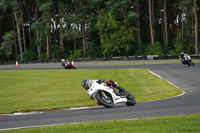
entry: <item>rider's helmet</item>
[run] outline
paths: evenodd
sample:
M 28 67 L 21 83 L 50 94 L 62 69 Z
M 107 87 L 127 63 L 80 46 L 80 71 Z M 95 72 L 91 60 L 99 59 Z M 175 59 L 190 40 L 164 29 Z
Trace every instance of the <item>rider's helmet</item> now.
M 81 85 L 82 85 L 84 89 L 88 90 L 89 88 L 89 80 L 88 79 L 84 79 L 81 83 Z
M 182 59 L 184 59 L 184 57 L 185 53 L 183 52 L 181 52 L 179 57 Z
M 180 55 L 184 55 L 186 53 L 182 52 L 181 51 Z

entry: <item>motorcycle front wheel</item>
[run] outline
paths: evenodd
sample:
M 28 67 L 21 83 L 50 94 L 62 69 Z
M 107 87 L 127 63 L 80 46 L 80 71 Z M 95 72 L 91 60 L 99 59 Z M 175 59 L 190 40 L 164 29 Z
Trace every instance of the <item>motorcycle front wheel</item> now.
M 127 100 L 126 105 L 130 106 L 134 106 L 136 103 L 135 97 L 130 93 L 126 91 L 126 96 Z
M 102 105 L 107 108 L 112 108 L 114 105 L 111 95 L 110 95 L 107 93 L 103 91 L 99 91 L 96 96 L 97 101 Z

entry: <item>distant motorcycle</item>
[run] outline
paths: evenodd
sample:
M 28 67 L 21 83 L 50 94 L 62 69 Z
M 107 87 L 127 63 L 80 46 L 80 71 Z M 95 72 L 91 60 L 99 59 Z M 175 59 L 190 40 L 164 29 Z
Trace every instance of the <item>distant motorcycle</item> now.
M 191 65 L 195 66 L 195 65 L 192 61 L 192 57 L 191 59 L 190 55 L 186 54 L 182 52 L 181 53 L 179 57 L 179 58 L 182 63 L 182 64 L 187 65 L 188 65 L 188 67 Z
M 102 105 L 107 108 L 111 108 L 115 106 L 114 105 L 121 103 L 123 103 L 129 106 L 132 106 L 136 104 L 136 102 L 135 98 L 132 94 L 127 91 L 124 90 L 121 92 L 117 90 L 116 89 L 114 86 L 118 85 L 116 81 L 115 84 L 115 85 L 109 83 L 101 80 L 90 80 L 86 79 L 82 81 L 81 85 L 85 88 L 87 92 L 90 96 L 91 99 L 95 99 L 97 100 L 97 104 Z
M 61 64 L 64 69 L 76 69 L 76 68 L 74 64 L 73 60 L 71 61 L 63 59 L 62 58 Z

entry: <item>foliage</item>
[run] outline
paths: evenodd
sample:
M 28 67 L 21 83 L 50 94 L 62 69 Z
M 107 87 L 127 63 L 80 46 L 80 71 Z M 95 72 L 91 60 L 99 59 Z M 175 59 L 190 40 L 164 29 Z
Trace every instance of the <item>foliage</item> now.
M 62 50 L 61 49 L 57 44 L 54 44 L 50 46 L 50 58 L 53 59 L 61 59 Z
M 163 55 L 164 54 L 164 50 L 162 46 L 161 46 L 159 42 L 155 42 L 154 44 L 147 44 L 147 45 L 145 49 L 145 54 L 148 55 Z
M 0 7 L 5 13 L 7 9 L 11 7 L 13 7 L 17 5 L 17 0 L 1 0 L 0 3 Z
M 0 50 L 4 51 L 7 56 L 7 57 L 12 54 L 14 46 L 15 41 L 14 43 L 15 33 L 12 31 L 8 31 L 10 32 L 6 32 L 3 36 L 3 40 L 4 40 L 1 44 Z
M 37 56 L 35 52 L 31 49 L 27 49 L 26 52 L 23 53 L 24 57 L 24 61 L 29 61 L 38 59 L 37 58 Z
M 98 44 L 97 46 L 97 43 L 93 42 L 89 42 L 88 47 L 89 45 L 90 49 L 88 49 L 88 57 L 91 58 L 96 58 L 103 57 L 102 50 L 101 46 L 100 48 Z
M 181 32 L 179 32 L 178 31 L 177 36 L 174 42 L 174 48 L 172 48 L 169 52 L 170 55 L 179 55 L 179 53 L 183 51 L 183 41 L 181 37 L 182 37 L 181 34 Z
M 87 57 L 92 58 L 118 56 L 128 56 L 130 55 L 154 53 L 161 54 L 176 54 L 183 50 L 187 53 L 195 53 L 194 41 L 195 39 L 194 30 L 194 22 L 193 1 L 184 0 L 172 1 L 167 2 L 166 9 L 167 19 L 164 19 L 163 16 L 163 0 L 152 2 L 152 26 L 154 30 L 154 37 L 155 42 L 159 42 L 159 46 L 150 46 L 150 33 L 148 5 L 148 1 L 143 0 L 138 2 L 131 0 L 109 0 L 105 1 L 101 0 L 62 0 L 56 1 L 50 0 L 46 1 L 38 0 L 0 0 L 0 44 L 2 45 L 4 41 L 3 37 L 7 32 L 12 31 L 17 35 L 17 27 L 20 35 L 12 40 L 17 45 L 12 47 L 11 53 L 1 48 L 1 56 L 6 56 L 5 60 L 10 60 L 19 53 L 23 53 L 33 45 L 35 45 L 33 51 L 37 56 L 39 60 L 65 57 L 66 58 L 70 57 L 74 54 L 77 57 Z M 168 40 L 168 46 L 165 46 L 165 52 L 163 52 L 163 47 L 166 37 L 163 33 L 163 22 L 167 20 Z M 200 2 L 197 0 L 197 17 L 200 18 L 199 10 Z M 22 49 L 20 50 L 19 42 L 21 43 Z M 5 42 L 3 47 L 10 47 L 10 45 L 6 46 Z M 24 55 L 26 56 L 30 53 L 30 51 Z M 84 51 L 83 56 L 80 51 Z M 139 7 L 139 12 L 137 11 L 137 7 Z M 198 35 L 200 34 L 200 30 L 198 30 Z M 157 48 L 154 51 L 153 47 Z
M 134 27 L 130 27 L 122 26 L 120 22 L 116 20 L 115 16 L 110 12 L 106 13 L 103 11 L 99 14 L 98 18 L 97 27 L 99 31 L 101 44 L 101 48 L 103 49 L 103 55 L 107 57 L 117 56 L 128 55 L 128 53 L 132 46 L 131 45 L 132 41 L 136 40 L 135 39 L 134 33 L 135 29 Z
M 74 51 L 73 55 L 71 50 L 71 53 L 70 58 L 72 59 L 76 58 L 80 58 L 83 57 L 83 50 L 81 49 Z
M 3 50 L 0 49 L 0 63 L 2 63 L 5 59 L 6 61 L 7 57 L 5 53 L 4 54 Z

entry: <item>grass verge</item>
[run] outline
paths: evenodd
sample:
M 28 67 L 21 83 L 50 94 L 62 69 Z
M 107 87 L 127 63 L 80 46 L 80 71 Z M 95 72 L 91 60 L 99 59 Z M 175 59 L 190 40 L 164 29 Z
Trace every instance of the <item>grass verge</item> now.
M 200 114 L 196 114 L 192 115 L 172 116 L 168 117 L 148 118 L 137 119 L 123 120 L 101 121 L 103 122 L 87 122 L 75 124 L 68 124 L 56 126 L 46 127 L 41 127 L 25 129 L 2 131 L 4 133 L 9 133 L 13 132 L 18 133 L 33 133 L 37 132 L 48 133 L 61 133 L 65 132 L 70 133 L 86 133 L 84 132 L 91 133 L 122 133 L 186 133 L 190 132 L 191 133 L 195 133 L 200 132 Z
M 147 69 L 114 69 L 110 70 L 1 70 L 0 73 L 0 106 L 0 114 L 12 113 L 17 112 L 24 112 L 38 110 L 54 109 L 75 107 L 96 105 L 96 101 L 88 99 L 89 97 L 81 85 L 81 81 L 86 78 L 91 79 L 97 79 L 102 78 L 107 79 L 111 79 L 118 82 L 120 86 L 124 87 L 124 88 L 135 96 L 138 103 L 139 102 L 153 100 L 174 96 L 182 93 L 182 91 L 169 84 L 165 81 L 149 73 Z

